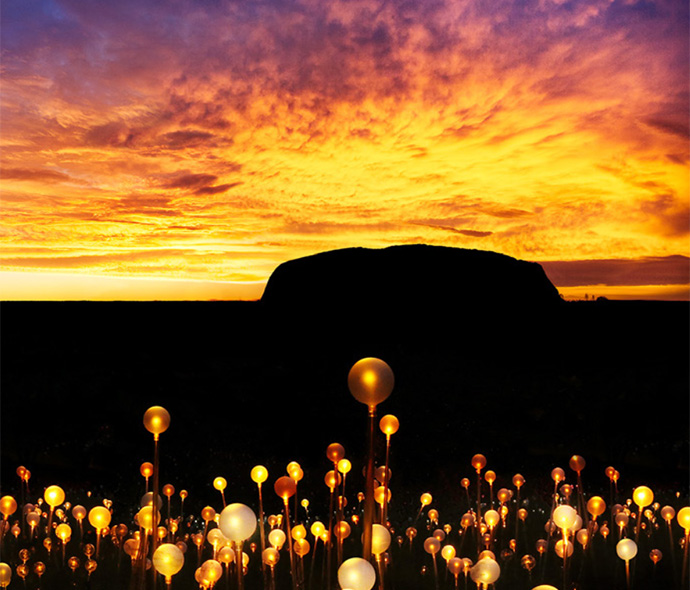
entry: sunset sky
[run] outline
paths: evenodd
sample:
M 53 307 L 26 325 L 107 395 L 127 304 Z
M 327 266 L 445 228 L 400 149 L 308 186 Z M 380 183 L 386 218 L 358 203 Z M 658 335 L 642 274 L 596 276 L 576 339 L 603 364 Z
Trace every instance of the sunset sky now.
M 688 0 L 214 0 L 3 0 L 2 9 L 0 299 L 258 299 L 271 271 L 283 261 L 335 248 L 420 243 L 489 250 L 540 263 L 561 293 L 570 298 L 591 294 L 622 298 L 689 299 L 690 272 Z

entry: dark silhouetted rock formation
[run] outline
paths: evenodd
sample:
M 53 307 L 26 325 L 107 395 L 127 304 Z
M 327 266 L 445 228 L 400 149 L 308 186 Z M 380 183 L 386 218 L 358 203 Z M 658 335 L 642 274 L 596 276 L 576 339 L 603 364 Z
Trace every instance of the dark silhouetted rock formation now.
M 405 245 L 381 249 L 351 248 L 327 252 L 289 261 L 280 265 L 270 277 L 261 301 L 266 310 L 279 322 L 290 324 L 323 324 L 350 332 L 362 330 L 381 324 L 392 330 L 431 331 L 487 327 L 497 323 L 530 321 L 562 306 L 563 301 L 539 264 L 519 260 L 493 252 L 426 245 Z

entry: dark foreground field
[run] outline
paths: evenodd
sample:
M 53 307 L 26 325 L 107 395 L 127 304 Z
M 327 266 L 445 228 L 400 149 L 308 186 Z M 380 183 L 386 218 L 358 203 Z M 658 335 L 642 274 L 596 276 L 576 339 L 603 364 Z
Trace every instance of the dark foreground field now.
M 256 489 L 248 473 L 257 462 L 268 466 L 267 513 L 281 510 L 271 485 L 291 460 L 299 461 L 305 473 L 299 496 L 311 499 L 310 518 L 327 519 L 328 494 L 322 478 L 331 465 L 324 454 L 329 443 L 341 442 L 354 467 L 347 484 L 351 509 L 363 484 L 366 411 L 347 391 L 347 372 L 360 357 L 375 356 L 385 360 L 395 372 L 396 386 L 390 398 L 379 407 L 379 416 L 391 412 L 400 419 L 401 429 L 392 439 L 391 521 L 399 535 L 414 522 L 421 492 L 431 492 L 442 523 L 451 523 L 455 532 L 468 504 L 460 480 L 467 476 L 476 485 L 470 458 L 482 452 L 497 475 L 495 488 L 510 487 L 515 472 L 525 475 L 524 498 L 529 498 L 531 510 L 548 510 L 553 485 L 549 472 L 559 465 L 575 480 L 567 462 L 574 453 L 587 459 L 583 477 L 585 494 L 600 494 L 609 502 L 609 482 L 603 471 L 610 464 L 620 471 L 621 503 L 637 485 L 649 485 L 660 498 L 682 503 L 688 492 L 688 305 L 684 303 L 600 302 L 566 304 L 541 316 L 531 308 L 526 317 L 466 308 L 445 323 L 434 310 L 409 310 L 394 317 L 344 321 L 335 309 L 316 317 L 277 317 L 258 302 L 158 303 L 2 303 L 2 494 L 19 495 L 18 465 L 31 469 L 30 492 L 37 497 L 47 485 L 59 484 L 83 505 L 104 498 L 112 499 L 115 521 L 130 520 L 144 486 L 138 465 L 153 458 L 151 437 L 142 424 L 143 413 L 151 404 L 167 407 L 173 422 L 161 439 L 161 481 L 190 491 L 185 510 L 195 515 L 207 504 L 223 508 L 212 478 L 222 474 L 228 481 L 227 500 L 256 505 Z M 601 546 L 594 561 L 574 561 L 572 575 L 581 588 L 597 588 L 596 579 L 622 587 L 624 576 L 610 547 Z M 428 532 L 420 530 L 416 552 L 409 557 L 395 545 L 391 558 L 399 560 L 396 588 L 433 587 L 432 573 L 420 578 L 420 566 L 432 564 L 420 547 Z M 533 549 L 548 517 L 536 512 L 530 515 L 517 560 L 506 562 L 500 588 L 527 588 L 529 583 L 518 557 Z M 670 580 L 669 568 L 654 574 L 645 543 L 637 578 L 664 584 Z M 123 580 L 112 576 L 95 587 L 119 587 Z M 383 462 L 384 438 L 377 439 L 377 463 Z M 551 554 L 551 575 L 558 575 L 558 560 Z M 354 532 L 345 548 L 356 555 Z

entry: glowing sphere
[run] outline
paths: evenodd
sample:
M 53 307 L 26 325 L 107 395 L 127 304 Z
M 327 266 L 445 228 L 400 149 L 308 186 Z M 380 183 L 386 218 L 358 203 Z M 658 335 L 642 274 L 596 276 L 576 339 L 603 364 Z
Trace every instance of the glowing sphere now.
M 146 411 L 144 415 L 143 422 L 146 429 L 153 434 L 155 439 L 159 435 L 167 430 L 170 424 L 170 415 L 162 406 L 153 406 Z
M 153 555 L 153 565 L 156 571 L 163 575 L 165 578 L 169 578 L 178 573 L 184 565 L 184 554 L 175 544 L 169 543 L 164 543 L 157 548 Z
M 565 504 L 559 506 L 554 510 L 553 517 L 553 521 L 559 528 L 566 529 L 571 529 L 576 522 L 577 514 L 576 510 L 570 506 Z
M 216 477 L 213 481 L 213 486 L 216 490 L 221 491 L 221 492 L 225 490 L 227 486 L 227 481 L 224 477 L 218 476 L 220 477 Z
M 427 538 L 424 542 L 424 549 L 428 554 L 434 555 L 439 552 L 441 547 L 440 542 L 434 536 Z
M 588 500 L 587 505 L 587 509 L 590 514 L 595 518 L 599 516 L 605 512 L 606 507 L 606 503 L 601 497 L 597 496 L 593 496 Z
M 449 544 L 450 545 L 445 545 L 441 550 L 441 555 L 447 562 L 456 556 L 456 550 L 454 546 Z
M 171 484 L 167 484 L 163 486 L 162 490 L 163 496 L 164 494 L 167 498 L 171 498 L 174 495 L 175 491 L 175 487 Z
M 65 494 L 62 488 L 56 485 L 52 485 L 45 489 L 44 496 L 45 500 L 51 508 L 55 508 L 64 502 Z
M 328 459 L 334 463 L 336 463 L 345 457 L 345 449 L 341 444 L 337 443 L 331 443 L 327 448 L 326 454 Z
M 552 470 L 551 475 L 552 479 L 557 483 L 564 480 L 565 478 L 565 474 L 564 470 L 558 467 L 557 467 Z
M 0 512 L 6 519 L 16 511 L 17 507 L 17 501 L 11 496 L 7 495 L 0 498 Z
M 494 528 L 500 521 L 500 516 L 498 512 L 494 510 L 487 510 L 484 515 L 484 519 L 486 523 L 490 528 Z
M 278 550 L 274 547 L 270 547 L 265 549 L 262 553 L 262 559 L 263 563 L 272 567 L 276 565 L 280 558 L 280 554 Z
M 302 480 L 304 476 L 304 473 L 300 466 L 299 468 L 294 469 L 289 472 L 289 477 L 295 481 L 296 483 Z
M 379 425 L 381 432 L 387 436 L 390 436 L 398 431 L 399 427 L 399 421 L 397 417 L 391 414 L 387 414 L 380 419 Z
M 221 563 L 225 564 L 227 566 L 235 561 L 235 552 L 230 546 L 224 546 L 220 548 L 217 554 L 217 560 Z
M 471 460 L 471 464 L 478 472 L 486 466 L 487 461 L 485 456 L 481 454 L 475 454 Z
M 525 477 L 520 474 L 515 474 L 512 479 L 513 485 L 514 485 L 519 489 L 525 482 Z
M 351 533 L 351 527 L 347 522 L 343 520 L 338 523 L 334 530 L 334 533 L 337 538 L 342 540 L 348 537 Z
M 649 556 L 651 560 L 654 564 L 658 563 L 662 559 L 663 555 L 661 551 L 658 549 L 652 549 L 650 552 Z
M 141 464 L 140 468 L 140 472 L 143 477 L 148 478 L 152 476 L 153 474 L 153 464 L 149 462 L 145 462 Z
M 371 550 L 374 555 L 381 555 L 390 547 L 391 537 L 389 530 L 384 526 L 379 524 L 372 524 L 372 541 Z
M 420 497 L 420 501 L 423 507 L 424 506 L 431 504 L 431 503 L 433 499 L 432 495 L 429 493 L 423 493 Z
M 212 587 L 221 577 L 223 573 L 222 565 L 216 560 L 211 559 L 204 562 L 201 567 L 200 577 Z
M 439 514 L 437 510 L 435 509 L 430 509 L 427 514 L 428 517 L 430 521 L 434 522 L 438 522 Z
M 526 554 L 521 559 L 521 566 L 528 571 L 531 571 L 536 565 L 536 559 L 532 555 Z
M 294 552 L 301 557 L 302 557 L 308 554 L 310 549 L 310 544 L 306 539 L 302 538 L 296 541 L 293 548 Z
M 378 486 L 374 491 L 374 496 L 375 500 L 379 505 L 383 506 L 386 500 L 390 502 L 392 495 L 391 489 L 386 490 L 385 486 Z
M 257 518 L 252 509 L 245 505 L 240 503 L 233 503 L 224 508 L 220 515 L 219 526 L 224 536 L 232 541 L 239 542 L 247 539 L 255 532 L 257 525 Z
M 303 524 L 299 524 L 291 528 L 291 535 L 294 540 L 304 539 L 307 533 L 306 529 Z
M 333 470 L 329 470 L 326 474 L 324 478 L 324 482 L 329 489 L 333 490 L 341 483 L 342 479 L 338 472 Z
M 56 527 L 55 532 L 56 536 L 61 539 L 63 543 L 67 542 L 71 537 L 71 532 L 72 534 L 71 527 L 65 523 L 61 523 Z
M 569 558 L 574 552 L 574 548 L 573 544 L 569 541 L 565 541 L 561 539 L 556 542 L 555 547 L 555 551 L 559 558 L 564 558 L 566 551 Z
M 257 465 L 252 468 L 250 473 L 250 477 L 255 484 L 260 484 L 266 481 L 268 477 L 268 472 L 267 468 L 262 465 Z
M 374 568 L 370 562 L 362 558 L 354 557 L 344 561 L 338 569 L 337 577 L 341 588 L 349 590 L 371 590 L 374 586 L 376 582 L 376 574 Z
M 649 487 L 645 486 L 639 486 L 633 490 L 632 498 L 635 503 L 638 507 L 643 508 L 653 503 L 654 495 L 652 491 Z
M 96 506 L 89 511 L 88 518 L 90 524 L 98 531 L 102 530 L 110 524 L 111 519 L 111 515 L 110 511 L 106 508 L 102 506 Z
M 573 455 L 569 461 L 569 465 L 572 470 L 579 473 L 584 469 L 585 465 L 585 459 L 578 455 Z
M 677 516 L 677 520 L 680 525 L 685 531 L 687 535 L 690 530 L 690 507 L 683 507 L 678 511 Z
M 318 538 L 319 537 L 323 534 L 326 529 L 325 530 L 325 525 L 321 522 L 320 521 L 316 521 L 310 526 L 310 531 L 314 537 Z
M 10 584 L 12 576 L 12 568 L 6 563 L 0 563 L 0 587 L 5 588 Z
M 464 568 L 464 564 L 463 559 L 457 557 L 453 557 L 448 560 L 447 564 L 447 568 L 453 575 L 457 576 L 462 572 Z
M 211 506 L 207 506 L 202 509 L 201 513 L 201 517 L 202 517 L 204 521 L 209 522 L 215 519 L 216 513 L 215 509 Z
M 559 590 L 555 587 L 547 584 L 543 584 L 533 588 L 532 590 Z
M 275 549 L 280 550 L 284 544 L 286 540 L 286 536 L 285 532 L 281 529 L 274 529 L 269 532 L 268 538 L 269 544 L 273 546 Z
M 494 583 L 500 575 L 500 565 L 493 559 L 487 557 L 479 560 L 470 570 L 470 577 L 475 583 L 487 586 Z
M 496 473 L 492 470 L 487 470 L 485 474 L 485 479 L 489 484 L 493 484 L 493 483 L 496 479 Z
M 137 523 L 148 532 L 152 531 L 155 525 L 156 527 L 160 520 L 160 512 L 156 511 L 156 522 L 154 526 L 153 519 L 153 506 L 147 505 L 140 509 L 136 516 Z
M 207 539 L 210 544 L 215 547 L 220 546 L 225 544 L 228 540 L 223 534 L 219 528 L 214 528 L 209 531 L 207 535 Z
M 628 561 L 636 556 L 638 550 L 637 545 L 634 540 L 627 538 L 623 538 L 617 543 L 616 548 L 616 552 L 619 558 Z
M 296 493 L 296 484 L 294 480 L 288 476 L 283 476 L 278 478 L 274 484 L 274 489 L 277 495 L 285 501 Z
M 470 484 L 470 480 L 467 478 L 462 478 L 461 483 L 461 484 L 464 488 L 468 489 Z
M 353 365 L 348 375 L 348 386 L 352 395 L 360 402 L 372 408 L 387 399 L 391 393 L 394 386 L 394 376 L 390 367 L 383 361 L 376 358 L 369 357 L 360 360 Z
M 345 474 L 349 473 L 351 471 L 352 465 L 351 463 L 348 459 L 345 458 L 341 459 L 337 462 L 337 468 L 340 473 Z
M 141 497 L 140 504 L 141 507 L 148 506 L 153 506 L 153 492 L 148 492 Z M 157 496 L 157 506 L 160 511 L 163 504 L 163 499 L 159 496 Z

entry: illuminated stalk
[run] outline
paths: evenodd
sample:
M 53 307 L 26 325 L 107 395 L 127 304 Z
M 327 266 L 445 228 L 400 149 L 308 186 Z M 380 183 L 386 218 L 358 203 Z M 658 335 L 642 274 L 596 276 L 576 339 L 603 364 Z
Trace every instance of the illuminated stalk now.
M 479 469 L 477 469 L 477 515 L 476 519 L 477 533 L 477 553 L 479 554 L 481 551 L 481 511 L 481 474 Z
M 687 585 L 687 580 L 688 558 L 688 550 L 690 542 L 690 530 L 686 529 L 685 534 L 684 554 L 683 559 L 681 582 L 681 588 L 685 588 Z
M 330 588 L 332 568 L 332 550 L 333 528 L 334 498 L 334 488 L 330 488 L 329 517 L 328 541 L 325 547 L 326 551 L 326 559 L 327 567 L 326 565 L 327 579 L 327 588 Z
M 515 550 L 515 554 L 517 554 L 518 541 L 519 533 L 519 525 L 520 495 L 520 491 L 521 487 L 519 485 L 517 488 L 517 495 L 515 515 L 515 539 L 516 545 Z
M 235 560 L 237 579 L 237 586 L 238 590 L 244 590 L 244 577 L 243 572 L 242 553 L 242 549 L 243 541 L 235 542 Z
M 567 562 L 568 550 L 567 529 L 563 527 L 563 540 L 564 544 L 563 553 L 563 586 L 564 590 L 567 588 Z
M 380 554 L 376 554 L 375 557 L 380 581 L 379 586 L 380 590 L 382 590 L 385 588 L 384 575 L 384 565 Z
M 168 542 L 172 542 L 172 527 L 170 526 L 171 520 L 171 500 L 169 494 L 167 497 L 167 515 L 168 537 Z
M 434 571 L 435 589 L 439 590 L 439 583 L 438 570 L 436 556 L 436 552 L 433 552 L 432 554 Z
M 275 577 L 274 566 L 272 563 L 270 566 L 270 590 L 275 590 Z
M 260 537 L 262 556 L 265 549 L 265 537 L 264 516 L 261 481 L 257 483 L 258 488 L 259 504 L 259 515 L 260 533 Z M 265 577 L 266 569 L 266 565 L 262 558 L 262 570 Z
M 291 575 L 293 590 L 297 590 L 296 577 L 296 573 L 294 565 L 294 555 L 292 542 L 292 538 L 291 532 L 289 526 L 290 519 L 289 518 L 289 498 L 285 497 L 284 500 L 284 504 L 286 520 L 288 524 L 288 534 L 286 535 L 288 544 L 290 560 Z
M 388 496 L 389 464 L 390 442 L 390 434 L 386 434 L 386 444 L 385 467 L 385 473 L 384 492 L 382 508 L 382 520 L 381 524 L 384 526 L 387 526 L 387 516 Z
M 158 510 L 157 502 L 158 498 L 159 482 L 159 434 L 154 432 L 154 462 L 153 485 L 152 510 L 152 529 L 151 556 L 152 560 L 157 546 L 158 537 L 157 532 Z M 155 568 L 152 567 L 153 584 L 151 588 L 156 589 L 157 576 Z M 144 556 L 144 562 L 143 567 L 146 568 L 146 560 Z
M 312 552 L 312 556 L 311 561 L 309 577 L 309 588 L 312 588 L 313 582 L 314 566 L 316 559 L 316 552 L 318 544 L 319 537 L 315 535 L 314 542 L 314 548 Z
M 626 584 L 627 590 L 630 590 L 630 571 L 629 560 L 625 560 L 626 574 Z
M 374 489 L 374 425 L 376 414 L 376 406 L 369 406 L 368 449 L 368 453 L 366 469 L 366 481 L 365 496 L 363 542 L 363 558 L 368 561 L 371 557 L 373 522 L 375 508 Z

